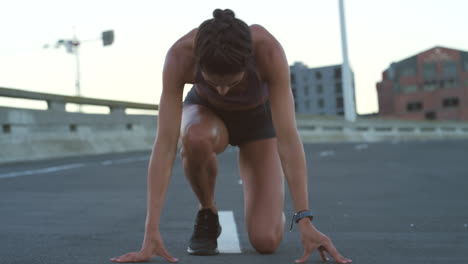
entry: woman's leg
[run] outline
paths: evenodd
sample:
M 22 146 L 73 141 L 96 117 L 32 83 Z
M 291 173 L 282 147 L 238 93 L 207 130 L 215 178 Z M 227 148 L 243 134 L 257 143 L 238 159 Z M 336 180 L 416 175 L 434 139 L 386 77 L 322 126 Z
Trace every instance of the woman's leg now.
M 277 145 L 276 138 L 271 138 L 251 142 L 241 145 L 239 153 L 239 161 L 240 175 L 243 182 L 244 193 L 245 215 L 247 228 L 250 242 L 255 249 L 260 253 L 265 254 L 271 254 L 276 250 L 282 239 L 284 228 L 284 216 L 283 212 L 284 202 L 284 178 L 279 156 L 277 150 Z
M 190 184 L 200 203 L 200 208 L 210 208 L 216 213 L 217 211 L 214 199 L 214 193 L 217 171 L 217 164 L 216 155 L 224 151 L 228 144 L 228 132 L 222 120 L 209 109 L 201 105 L 184 105 L 181 128 L 181 142 L 182 144 L 181 153 L 185 174 Z

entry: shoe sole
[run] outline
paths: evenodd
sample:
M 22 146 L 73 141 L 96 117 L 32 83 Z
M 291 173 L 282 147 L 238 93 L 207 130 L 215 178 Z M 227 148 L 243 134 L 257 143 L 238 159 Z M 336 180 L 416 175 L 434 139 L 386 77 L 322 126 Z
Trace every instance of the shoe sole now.
M 213 250 L 194 250 L 189 247 L 187 249 L 187 253 L 191 255 L 203 256 L 207 256 L 218 255 L 219 253 L 219 252 L 217 248 Z

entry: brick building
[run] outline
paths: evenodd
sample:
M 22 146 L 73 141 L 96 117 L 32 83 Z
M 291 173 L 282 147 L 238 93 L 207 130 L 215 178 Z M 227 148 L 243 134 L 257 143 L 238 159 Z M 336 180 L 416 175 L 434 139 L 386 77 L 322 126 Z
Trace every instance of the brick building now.
M 381 82 L 377 83 L 377 89 L 379 105 L 379 116 L 383 117 L 414 120 L 464 120 L 468 121 L 468 52 L 441 47 L 435 47 L 398 62 L 392 63 L 388 69 L 383 72 Z

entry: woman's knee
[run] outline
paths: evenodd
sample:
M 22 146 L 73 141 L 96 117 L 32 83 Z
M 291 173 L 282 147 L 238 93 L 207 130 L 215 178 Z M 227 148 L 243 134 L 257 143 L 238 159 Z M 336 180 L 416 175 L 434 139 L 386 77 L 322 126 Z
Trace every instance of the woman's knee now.
M 207 154 L 214 152 L 213 142 L 214 144 L 214 136 L 209 133 L 202 125 L 198 124 L 194 124 L 186 128 L 185 131 L 182 131 L 181 139 L 182 147 L 181 151 L 184 158 L 202 158 L 208 156 Z
M 256 232 L 251 232 L 253 233 L 249 233 L 249 239 L 251 244 L 255 249 L 255 250 L 261 254 L 272 254 L 276 251 L 280 244 L 282 239 L 282 232 L 262 232 L 264 233 Z

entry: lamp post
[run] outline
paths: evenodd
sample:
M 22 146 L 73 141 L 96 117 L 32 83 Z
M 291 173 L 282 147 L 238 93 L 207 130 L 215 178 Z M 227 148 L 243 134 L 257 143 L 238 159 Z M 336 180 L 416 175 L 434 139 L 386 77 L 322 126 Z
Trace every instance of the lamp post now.
M 77 38 L 75 28 L 74 29 L 73 37 L 70 39 L 59 39 L 54 46 L 56 49 L 65 46 L 66 52 L 70 54 L 75 55 L 76 65 L 75 94 L 77 96 L 81 96 L 81 86 L 80 82 L 81 78 L 80 68 L 79 49 L 82 43 L 96 41 L 102 41 L 103 46 L 108 46 L 113 44 L 114 40 L 114 31 L 110 30 L 102 32 L 101 37 L 99 38 L 84 40 L 81 41 Z M 44 48 L 48 48 L 52 45 L 46 44 L 45 43 Z M 79 106 L 79 110 L 81 113 L 81 106 Z
M 343 0 L 339 0 L 340 22 L 341 31 L 342 49 L 343 62 L 342 65 L 342 81 L 344 98 L 344 102 L 345 118 L 347 121 L 354 122 L 356 119 L 356 113 L 354 95 L 354 88 L 352 84 L 352 77 L 349 63 L 347 47 L 346 22 L 345 24 L 344 4 Z

